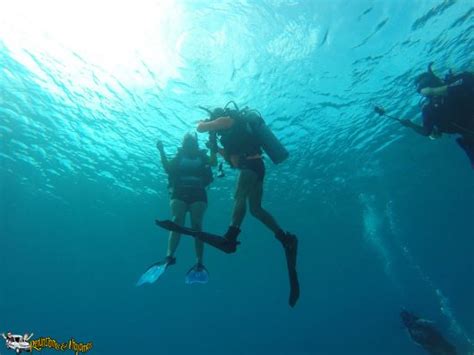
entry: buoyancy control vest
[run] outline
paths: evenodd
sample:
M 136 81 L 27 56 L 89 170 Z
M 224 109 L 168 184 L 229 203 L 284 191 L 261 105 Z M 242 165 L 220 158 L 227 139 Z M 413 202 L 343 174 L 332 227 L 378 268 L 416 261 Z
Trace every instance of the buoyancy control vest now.
M 235 121 L 231 128 L 217 132 L 221 143 L 224 149 L 228 155 L 251 156 L 261 154 L 263 150 L 275 164 L 279 164 L 288 158 L 289 153 L 267 125 L 258 111 L 245 108 L 241 110 L 226 108 L 223 114 L 230 117 Z
M 474 74 L 467 72 L 451 77 L 447 83 L 448 89 L 447 95 L 436 100 L 431 100 L 423 108 L 423 115 L 429 117 L 440 131 L 446 133 L 456 133 L 474 136 Z
M 236 155 L 245 157 L 248 156 L 252 156 L 257 154 L 261 154 L 261 145 L 249 121 L 242 116 L 239 111 L 231 110 L 226 112 L 227 115 L 232 118 L 234 122 L 231 128 L 224 130 L 218 132 L 219 140 L 227 155 Z
M 211 167 L 210 167 L 208 158 L 204 152 L 201 152 L 195 156 L 190 156 L 185 154 L 181 151 L 179 151 L 173 163 L 174 166 L 170 175 L 170 187 L 177 189 L 182 188 L 194 188 L 198 189 L 207 187 L 213 180 Z

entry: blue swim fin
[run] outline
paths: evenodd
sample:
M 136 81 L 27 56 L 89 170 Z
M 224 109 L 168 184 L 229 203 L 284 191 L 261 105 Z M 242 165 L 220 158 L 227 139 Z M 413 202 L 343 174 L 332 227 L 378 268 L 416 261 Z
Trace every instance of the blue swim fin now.
M 136 284 L 137 287 L 141 286 L 146 283 L 150 283 L 151 284 L 157 281 L 160 277 L 166 270 L 168 266 L 175 264 L 176 260 L 174 257 L 167 257 L 162 261 L 158 262 L 150 266 L 144 274 L 139 279 Z
M 207 284 L 209 280 L 209 274 L 206 268 L 203 264 L 198 263 L 192 267 L 187 273 L 185 279 L 185 283 L 188 284 L 196 284 L 194 283 L 203 284 Z

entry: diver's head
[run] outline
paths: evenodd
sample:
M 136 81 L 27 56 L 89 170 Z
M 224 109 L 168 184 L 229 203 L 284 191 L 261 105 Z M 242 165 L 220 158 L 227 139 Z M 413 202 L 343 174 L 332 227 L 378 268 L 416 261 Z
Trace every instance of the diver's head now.
M 405 310 L 401 310 L 400 314 L 402 321 L 406 327 L 410 327 L 414 324 L 417 319 L 417 317 L 413 314 Z
M 182 150 L 184 153 L 191 154 L 195 154 L 199 149 L 197 138 L 196 134 L 188 133 L 187 132 L 183 138 L 182 145 Z
M 436 76 L 432 70 L 432 67 L 433 63 L 429 63 L 427 71 L 419 75 L 418 76 L 415 80 L 415 84 L 417 89 L 417 92 L 422 94 L 422 89 L 427 88 L 434 88 L 439 87 L 444 85 L 444 82 L 437 76 Z
M 226 110 L 223 108 L 218 107 L 213 110 L 210 116 L 210 119 L 213 120 L 217 119 L 217 118 L 226 116 Z

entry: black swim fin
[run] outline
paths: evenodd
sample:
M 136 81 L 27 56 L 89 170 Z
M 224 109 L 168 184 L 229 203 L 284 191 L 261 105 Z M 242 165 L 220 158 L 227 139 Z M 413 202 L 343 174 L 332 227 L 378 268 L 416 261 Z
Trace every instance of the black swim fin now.
M 185 227 L 181 226 L 170 220 L 155 220 L 155 223 L 162 228 L 182 234 L 191 236 L 197 239 L 226 253 L 233 253 L 240 242 L 236 241 L 232 241 L 217 235 L 200 231 L 195 230 Z
M 284 248 L 286 259 L 289 278 L 290 288 L 289 304 L 292 308 L 295 306 L 299 298 L 300 294 L 300 289 L 298 277 L 296 267 L 297 258 L 298 242 L 296 236 L 289 233 L 282 232 L 276 235 L 277 239 L 281 242 Z

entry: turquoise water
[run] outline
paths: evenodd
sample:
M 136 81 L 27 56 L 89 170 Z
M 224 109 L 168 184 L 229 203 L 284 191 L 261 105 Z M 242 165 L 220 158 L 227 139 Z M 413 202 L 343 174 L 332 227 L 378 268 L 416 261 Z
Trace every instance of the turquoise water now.
M 408 339 L 400 323 L 399 310 L 404 306 L 433 321 L 464 355 L 474 351 L 474 173 L 452 137 L 429 141 L 372 112 L 373 104 L 381 104 L 393 115 L 420 120 L 420 99 L 413 86 L 413 78 L 433 60 L 436 72 L 474 70 L 474 8 L 471 0 L 300 1 L 296 0 L 224 1 L 21 1 L 0 3 L 0 264 L 0 332 L 34 332 L 37 337 L 95 342 L 91 354 L 398 354 L 416 355 L 424 352 Z M 285 228 L 300 236 L 299 270 L 302 294 L 295 309 L 288 307 L 288 283 L 282 251 L 269 232 L 249 216 L 245 220 L 238 254 L 228 256 L 207 248 L 204 261 L 211 274 L 208 285 L 185 285 L 184 275 L 194 262 L 192 241 L 183 238 L 177 256 L 177 263 L 154 285 L 138 288 L 134 286 L 144 269 L 165 255 L 167 234 L 154 226 L 154 219 L 170 217 L 167 178 L 159 162 L 155 141 L 162 138 L 168 155 L 173 155 L 184 133 L 193 129 L 204 113 L 197 106 L 219 107 L 231 99 L 259 110 L 290 152 L 290 159 L 277 167 L 268 160 L 264 204 Z M 236 173 L 227 167 L 225 177 L 211 185 L 204 229 L 217 233 L 224 232 L 229 224 Z

